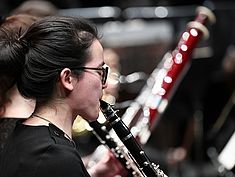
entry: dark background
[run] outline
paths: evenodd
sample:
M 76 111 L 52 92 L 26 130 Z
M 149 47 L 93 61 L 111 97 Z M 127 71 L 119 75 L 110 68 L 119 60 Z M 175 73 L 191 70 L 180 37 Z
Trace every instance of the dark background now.
M 203 177 L 228 176 L 228 174 L 223 174 L 217 173 L 217 167 L 211 162 L 217 158 L 216 154 L 209 157 L 207 150 L 214 149 L 219 153 L 225 145 L 235 129 L 234 109 L 232 105 L 226 118 L 220 129 L 215 130 L 212 128 L 219 117 L 230 97 L 234 89 L 233 83 L 235 83 L 234 79 L 227 80 L 223 66 L 223 62 L 229 48 L 234 45 L 235 39 L 234 33 L 235 9 L 235 2 L 227 0 L 199 1 L 167 0 L 141 0 L 112 0 L 101 1 L 89 0 L 50 0 L 59 10 L 65 9 L 110 6 L 118 7 L 121 11 L 118 17 L 112 18 L 102 18 L 98 16 L 90 19 L 97 24 L 103 33 L 104 37 L 103 41 L 104 47 L 111 48 L 120 56 L 121 75 L 127 75 L 134 72 L 145 72 L 148 76 L 152 72 L 166 52 L 175 48 L 180 36 L 185 29 L 188 22 L 194 19 L 195 13 L 195 8 L 199 5 L 205 5 L 212 9 L 217 19 L 215 24 L 207 26 L 210 33 L 209 39 L 200 41 L 196 48 L 207 47 L 210 51 L 200 53 L 200 55 L 193 55 L 190 68 L 176 90 L 169 105 L 163 114 L 160 121 L 154 129 L 148 142 L 144 147 L 155 163 L 159 163 L 170 176 L 189 177 Z M 164 18 L 137 16 L 134 20 L 138 19 L 145 28 L 129 38 L 128 37 L 129 22 L 134 19 L 124 15 L 127 9 L 133 7 L 156 7 L 161 6 L 170 7 L 173 15 Z M 133 101 L 140 93 L 142 88 L 145 84 L 145 79 L 131 84 L 124 84 L 120 85 L 119 96 L 116 104 L 120 104 L 126 101 Z M 189 136 L 188 157 L 182 162 L 173 166 L 167 163 L 166 156 L 167 152 L 171 149 L 183 146 L 188 140 L 184 138 Z M 77 138 L 80 143 L 82 153 L 86 154 L 90 152 L 98 143 L 92 135 L 88 134 Z M 23 2 L 22 0 L 0 0 L 0 15 L 6 16 Z M 109 21 L 118 22 L 126 29 L 118 33 L 106 31 L 105 27 Z M 151 31 L 150 24 L 154 24 L 159 29 L 163 29 L 162 33 L 155 33 Z M 88 140 L 94 142 L 94 146 L 87 153 L 86 144 Z M 145 35 L 148 42 L 143 43 L 139 35 Z M 106 42 L 116 35 L 120 35 L 112 42 Z M 119 113 L 121 117 L 127 107 L 123 107 Z M 191 124 L 192 135 L 187 131 Z M 152 37 L 148 34 L 155 34 Z M 156 39 L 155 42 L 151 39 Z

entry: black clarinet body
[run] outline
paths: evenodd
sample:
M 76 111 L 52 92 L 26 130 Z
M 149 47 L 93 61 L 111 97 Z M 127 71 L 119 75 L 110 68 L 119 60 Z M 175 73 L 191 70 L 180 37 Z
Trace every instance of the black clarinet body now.
M 106 146 L 112 151 L 115 156 L 124 167 L 127 171 L 127 177 L 141 177 L 141 175 L 139 171 L 136 170 L 138 169 L 133 168 L 132 164 L 131 163 L 127 158 L 124 152 L 124 151 L 111 136 L 105 125 L 101 124 L 97 121 L 94 121 L 89 123 L 89 124 L 93 129 L 92 131 L 95 136 L 99 139 L 100 143 Z
M 128 128 L 124 123 L 121 118 L 117 115 L 115 110 L 111 107 L 111 105 L 106 102 L 102 100 L 100 100 L 100 107 L 102 112 L 106 118 L 108 122 L 115 132 L 120 139 L 129 151 L 131 155 L 134 159 L 133 159 L 137 165 L 139 169 L 139 170 L 143 172 L 144 176 L 149 177 L 167 177 L 162 170 L 159 169 L 159 166 L 151 162 L 149 158 L 148 158 L 146 154 Z

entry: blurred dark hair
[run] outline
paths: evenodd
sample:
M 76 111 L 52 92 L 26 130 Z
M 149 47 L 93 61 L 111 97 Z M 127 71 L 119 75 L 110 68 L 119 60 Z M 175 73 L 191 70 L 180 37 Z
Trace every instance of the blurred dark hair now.
M 3 28 L 16 33 L 19 33 L 19 31 L 23 32 L 34 22 L 40 18 L 40 17 L 35 16 L 27 14 L 16 14 L 18 15 L 13 15 L 6 17 L 1 17 L 0 25 L 2 29 Z
M 16 78 L 21 74 L 22 68 L 24 64 L 25 59 L 24 58 L 24 49 L 20 42 L 17 39 L 28 27 L 30 25 L 39 18 L 29 15 L 24 15 L 20 14 L 22 15 L 16 15 L 10 16 L 6 18 L 1 18 L 0 35 L 0 107 L 3 107 L 5 102 L 9 100 L 8 95 L 8 90 L 13 87 L 16 83 Z

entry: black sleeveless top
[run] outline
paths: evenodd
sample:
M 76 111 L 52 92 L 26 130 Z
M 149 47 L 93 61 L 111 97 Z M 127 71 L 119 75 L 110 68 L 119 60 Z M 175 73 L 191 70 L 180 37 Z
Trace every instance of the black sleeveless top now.
M 0 118 L 0 157 L 1 159 L 1 154 L 8 138 L 13 131 L 16 125 L 16 122 L 22 118 Z

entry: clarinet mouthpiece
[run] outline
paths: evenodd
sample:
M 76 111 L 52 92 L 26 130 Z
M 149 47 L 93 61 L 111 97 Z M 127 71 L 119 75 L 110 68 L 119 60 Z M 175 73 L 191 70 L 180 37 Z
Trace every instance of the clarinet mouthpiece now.
M 108 108 L 109 104 L 106 102 L 102 100 L 100 100 L 100 106 L 101 110 L 106 110 Z

